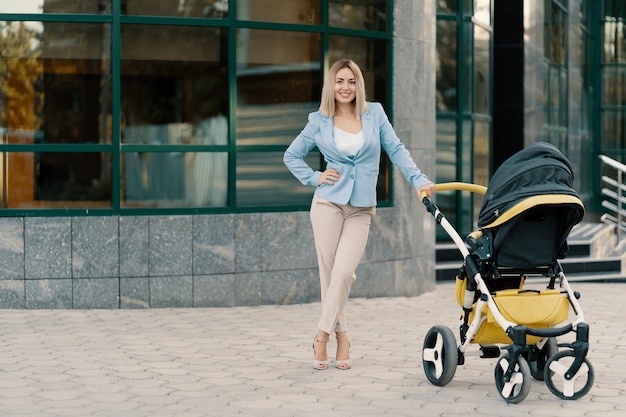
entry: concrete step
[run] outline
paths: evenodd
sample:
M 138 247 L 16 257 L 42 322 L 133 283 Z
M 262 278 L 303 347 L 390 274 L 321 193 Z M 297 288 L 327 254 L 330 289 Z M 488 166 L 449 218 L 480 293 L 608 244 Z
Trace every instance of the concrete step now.
M 582 256 L 599 257 L 611 256 L 616 246 L 616 241 L 615 226 L 603 223 L 591 223 L 585 222 L 575 226 L 568 237 L 568 242 L 569 248 L 568 257 L 578 257 Z

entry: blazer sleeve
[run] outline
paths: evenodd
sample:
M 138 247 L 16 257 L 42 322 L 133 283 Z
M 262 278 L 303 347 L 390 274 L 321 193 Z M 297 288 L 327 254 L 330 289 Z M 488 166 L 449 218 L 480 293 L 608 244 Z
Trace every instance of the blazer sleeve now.
M 284 163 L 292 174 L 304 185 L 317 187 L 322 173 L 314 170 L 303 160 L 306 156 L 316 145 L 315 139 L 316 133 L 319 133 L 319 123 L 315 117 L 315 113 L 310 113 L 307 124 L 301 132 L 293 141 L 285 152 L 283 158 Z
M 381 143 L 381 145 L 394 165 L 398 167 L 408 182 L 417 190 L 423 186 L 433 183 L 416 165 L 409 152 L 397 136 L 385 112 L 380 103 L 369 103 L 378 109 Z

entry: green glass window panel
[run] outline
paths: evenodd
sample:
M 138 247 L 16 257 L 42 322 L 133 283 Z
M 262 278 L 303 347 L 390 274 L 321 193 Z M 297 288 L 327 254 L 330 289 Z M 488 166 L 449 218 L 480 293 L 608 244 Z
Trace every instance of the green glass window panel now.
M 107 46 L 110 42 L 107 25 L 94 23 L 22 22 L 0 23 L 4 38 L 0 45 L 0 54 L 4 57 L 0 62 L 0 126 L 9 130 L 4 143 L 34 144 L 39 143 L 110 143 L 110 131 L 105 122 L 110 112 L 110 51 Z
M 559 126 L 563 127 L 567 126 L 568 101 L 567 98 L 567 74 L 566 69 L 559 66 L 549 66 L 548 103 L 548 124 L 554 126 Z
M 612 149 L 626 149 L 626 108 L 618 110 L 604 110 L 601 114 L 601 128 L 602 148 L 611 150 Z
M 300 133 L 307 121 L 309 113 L 317 110 L 320 102 L 306 102 L 304 103 L 268 104 L 250 105 L 238 105 L 237 110 L 237 121 L 236 136 L 238 145 L 287 145 Z
M 461 136 L 459 139 L 461 149 L 459 150 L 461 155 L 461 168 L 459 180 L 465 182 L 473 182 L 473 175 L 472 171 L 473 161 L 473 154 L 472 150 L 473 142 L 473 124 L 472 120 L 467 119 L 462 121 L 461 129 Z
M 471 0 L 462 0 L 463 10 L 463 14 L 466 15 L 472 15 L 473 11 L 473 1 Z
M 329 0 L 329 25 L 335 27 L 357 29 L 379 31 L 384 31 L 388 30 L 388 0 L 370 0 L 366 1 L 360 0 Z
M 491 78 L 490 64 L 491 44 L 491 33 L 479 26 L 474 26 L 474 33 L 474 113 L 483 114 L 490 114 L 490 104 L 491 90 L 490 86 Z
M 603 54 L 603 62 L 608 63 L 615 63 L 626 64 L 626 20 L 617 20 L 613 19 L 604 23 L 603 28 L 603 39 L 604 47 L 602 48 Z
M 565 64 L 567 51 L 567 28 L 566 13 L 558 2 L 548 1 L 545 11 L 546 15 L 545 43 L 544 48 L 544 52 L 547 59 L 554 64 Z
M 474 99 L 474 74 L 473 67 L 475 60 L 473 49 L 473 37 L 474 25 L 468 21 L 463 24 L 464 41 L 465 40 L 463 53 L 464 59 L 461 77 L 462 87 L 458 90 L 462 92 L 460 101 L 461 107 L 460 111 L 467 113 L 471 113 L 473 110 L 472 106 Z
M 621 106 L 626 106 L 626 66 L 622 67 L 604 67 L 602 73 L 603 88 L 602 101 L 602 105 Z
M 38 0 L 0 0 L 0 13 L 65 13 L 88 14 L 94 14 L 111 13 L 112 0 L 69 0 L 60 1 Z M 128 0 L 122 0 L 124 3 Z
M 491 126 L 490 122 L 484 121 L 475 121 L 474 126 L 473 159 L 473 182 L 480 185 L 488 185 L 490 174 L 490 136 Z
M 436 155 L 437 159 L 436 164 L 436 174 L 437 182 L 451 182 L 457 180 L 456 164 L 457 162 L 457 132 L 455 119 L 448 119 L 438 118 L 436 126 L 436 142 L 437 140 Z
M 491 151 L 490 147 L 491 127 L 491 123 L 486 121 L 476 121 L 474 127 L 473 160 L 473 183 L 486 186 L 489 184 L 490 176 L 490 159 Z M 479 213 L 483 198 L 482 194 L 471 194 L 471 207 L 473 208 L 471 225 L 474 230 L 477 226 L 476 221 L 476 215 Z
M 121 35 L 121 82 L 122 142 L 133 144 L 185 145 L 224 145 L 228 143 L 228 77 L 227 64 L 224 52 L 227 48 L 226 29 L 198 27 L 136 25 L 123 25 Z
M 491 0 L 474 0 L 474 18 L 478 21 L 482 23 L 490 26 L 492 22 L 491 4 Z
M 237 156 L 236 175 L 237 203 L 238 207 L 263 207 L 293 205 L 309 205 L 315 189 L 301 184 L 289 171 L 283 163 L 283 152 L 240 152 Z M 313 170 L 322 170 L 322 162 L 319 152 L 313 151 L 304 159 Z
M 122 14 L 132 15 L 159 16 L 193 17 L 198 18 L 228 18 L 229 4 L 228 0 L 191 1 L 187 0 L 120 0 Z
M 580 161 L 579 172 L 575 177 L 575 181 L 579 181 L 579 187 L 573 187 L 583 193 L 588 193 L 592 192 L 594 184 L 593 180 L 594 176 L 594 158 L 590 158 L 589 155 L 594 155 L 593 137 L 589 135 L 584 135 L 581 137 L 580 152 Z
M 238 20 L 243 20 L 299 24 L 320 24 L 321 20 L 321 11 L 320 0 L 292 0 L 288 1 L 280 0 L 237 0 L 236 6 Z
M 558 124 L 559 126 L 567 128 L 568 124 L 568 115 L 570 103 L 568 99 L 568 76 L 567 69 L 559 68 L 559 101 Z
M 622 0 L 602 0 L 602 7 L 603 5 L 602 11 L 604 18 L 610 18 L 626 20 L 626 3 Z
M 437 118 L 436 127 L 436 175 L 437 183 L 453 182 L 457 180 L 456 164 L 457 162 L 457 138 L 456 119 Z M 455 192 L 438 192 L 436 198 L 439 207 L 451 223 L 455 225 L 456 219 L 456 196 Z
M 42 46 L 43 24 L 39 22 L 0 22 L 0 81 L 0 127 L 5 128 L 3 139 L 3 143 L 34 143 L 43 139 L 44 117 L 44 89 L 42 83 L 44 76 L 44 61 L 42 57 Z M 61 59 L 61 63 L 66 62 Z M 50 74 L 48 78 L 54 75 Z
M 308 114 L 318 109 L 321 87 L 320 52 L 320 36 L 316 33 L 272 31 L 268 30 L 240 29 L 238 36 L 237 99 L 237 145 L 254 145 L 289 144 L 302 129 L 306 123 Z
M 564 152 L 566 152 L 567 148 L 567 132 L 563 129 L 548 129 L 548 137 L 549 137 L 548 141 Z
M 458 63 L 457 56 L 457 50 L 458 46 L 457 39 L 457 26 L 456 21 L 437 20 L 437 34 L 436 38 L 437 44 L 436 83 L 437 91 L 436 95 L 437 105 L 437 111 L 442 112 L 455 112 L 457 109 L 457 95 L 458 91 L 457 74 L 457 67 Z
M 458 0 L 437 0 L 436 4 L 437 6 L 437 13 L 456 13 L 458 9 Z
M 224 152 L 123 152 L 122 160 L 121 203 L 123 207 L 136 208 L 223 207 L 228 204 L 228 154 Z
M 336 35 L 329 36 L 329 48 L 328 52 L 330 64 L 340 59 L 349 58 L 354 60 L 360 68 L 364 76 L 366 92 L 368 100 L 381 102 L 385 106 L 387 106 L 389 82 L 390 76 L 388 70 L 389 44 L 387 40 L 380 40 L 357 37 Z
M 547 80 L 548 79 L 546 92 L 547 102 L 547 124 L 552 125 L 558 125 L 559 113 L 560 83 L 559 85 L 560 77 L 560 72 L 558 67 L 554 66 L 548 66 Z
M 109 208 L 111 204 L 111 155 L 107 153 L 69 152 L 5 152 L 0 154 L 1 161 L 0 182 L 3 196 L 2 207 L 14 209 L 57 208 L 65 209 L 74 208 Z
M 541 82 L 543 87 L 540 91 L 541 96 L 540 97 L 541 105 L 539 106 L 542 110 L 541 119 L 540 121 L 543 126 L 549 123 L 548 117 L 549 111 L 549 97 L 550 75 L 550 67 L 547 62 L 544 61 L 541 65 L 542 67 L 541 69 L 542 79 L 538 81 Z
M 589 22 L 589 4 L 590 4 L 588 0 L 581 0 L 579 6 L 578 13 L 578 17 L 581 22 L 586 26 Z

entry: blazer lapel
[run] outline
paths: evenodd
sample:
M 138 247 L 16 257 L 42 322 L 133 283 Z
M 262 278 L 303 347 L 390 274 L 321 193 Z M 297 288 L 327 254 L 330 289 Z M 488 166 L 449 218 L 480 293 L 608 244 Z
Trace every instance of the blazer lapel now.
M 332 145 L 333 143 L 333 126 L 332 117 L 324 117 L 323 116 L 322 121 L 320 128 L 322 139 L 328 145 Z
M 376 140 L 378 137 L 374 131 L 374 125 L 372 115 L 369 110 L 362 114 L 361 119 L 364 141 L 363 147 L 359 150 L 355 156 L 359 156 L 361 153 L 365 152 L 367 147 L 370 146 L 371 142 Z

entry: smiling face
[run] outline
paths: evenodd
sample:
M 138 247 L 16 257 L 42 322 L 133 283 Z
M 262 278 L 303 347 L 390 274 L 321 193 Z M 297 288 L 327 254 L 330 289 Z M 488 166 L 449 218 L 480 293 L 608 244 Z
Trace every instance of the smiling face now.
M 341 68 L 337 73 L 335 80 L 335 99 L 337 103 L 347 104 L 353 102 L 356 97 L 356 80 L 353 71 L 349 68 Z

